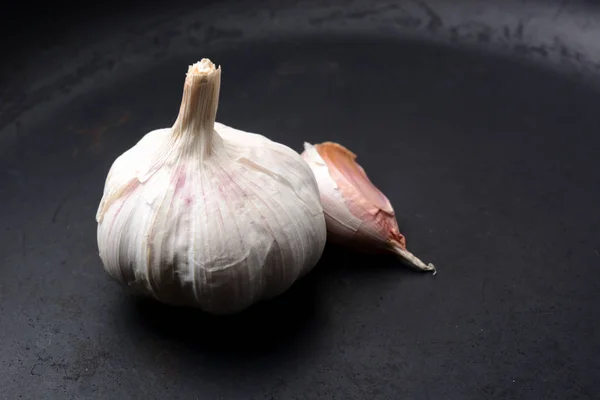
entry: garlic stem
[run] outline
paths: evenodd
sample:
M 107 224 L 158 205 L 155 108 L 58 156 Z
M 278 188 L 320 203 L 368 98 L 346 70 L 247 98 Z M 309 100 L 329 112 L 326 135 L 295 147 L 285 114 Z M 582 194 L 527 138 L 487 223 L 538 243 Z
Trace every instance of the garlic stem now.
M 210 155 L 214 132 L 214 126 L 218 107 L 221 78 L 221 67 L 217 68 L 209 59 L 202 59 L 201 61 L 189 66 L 185 81 L 182 100 L 178 116 L 173 128 L 173 137 L 185 140 L 184 149 L 199 151 L 203 157 Z
M 430 263 L 426 264 L 409 251 L 396 244 L 392 244 L 392 251 L 397 255 L 408 263 L 408 265 L 415 269 L 423 271 L 433 271 L 433 275 L 437 275 L 437 271 L 434 265 Z

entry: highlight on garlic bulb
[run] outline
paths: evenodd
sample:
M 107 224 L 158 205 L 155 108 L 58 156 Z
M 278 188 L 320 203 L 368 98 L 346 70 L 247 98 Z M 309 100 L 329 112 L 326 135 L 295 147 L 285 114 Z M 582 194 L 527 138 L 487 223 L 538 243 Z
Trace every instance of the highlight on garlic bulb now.
M 419 270 L 436 272 L 434 265 L 424 263 L 406 249 L 406 238 L 400 233 L 394 210 L 389 200 L 370 180 L 364 170 L 356 161 L 356 155 L 338 143 L 326 142 L 314 145 L 304 142 L 305 150 L 301 155 L 308 163 L 316 177 L 325 214 L 329 240 L 334 243 L 361 248 L 365 250 L 388 251 L 398 255 L 412 267 Z
M 117 158 L 110 168 L 96 216 L 99 253 L 105 270 L 134 293 L 151 297 L 171 305 L 194 306 L 213 314 L 231 314 L 242 310 L 259 301 L 274 297 L 284 292 L 298 279 L 309 272 L 321 257 L 326 241 L 326 227 L 317 184 L 311 170 L 298 153 L 261 135 L 237 130 L 215 121 L 219 99 L 221 71 L 207 58 L 188 67 L 179 114 L 172 128 L 153 130 L 141 138 L 138 143 Z

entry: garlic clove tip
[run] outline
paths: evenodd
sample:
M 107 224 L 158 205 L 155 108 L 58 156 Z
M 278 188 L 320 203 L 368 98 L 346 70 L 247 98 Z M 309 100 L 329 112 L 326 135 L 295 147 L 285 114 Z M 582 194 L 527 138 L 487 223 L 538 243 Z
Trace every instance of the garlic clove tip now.
M 414 269 L 426 272 L 433 272 L 433 276 L 437 274 L 437 269 L 432 263 L 426 264 L 417 257 L 412 253 L 406 249 L 400 246 L 396 245 L 392 245 L 392 251 L 408 264 L 408 265 Z

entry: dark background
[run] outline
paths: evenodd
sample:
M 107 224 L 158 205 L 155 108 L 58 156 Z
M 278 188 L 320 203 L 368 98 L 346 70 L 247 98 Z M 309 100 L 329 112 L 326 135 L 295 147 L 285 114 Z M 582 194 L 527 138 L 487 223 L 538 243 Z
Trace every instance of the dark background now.
M 591 399 L 597 397 L 600 372 L 600 273 L 600 193 L 598 117 L 598 58 L 584 36 L 597 29 L 598 9 L 589 2 L 493 2 L 500 15 L 493 23 L 474 22 L 478 14 L 444 13 L 439 4 L 434 16 L 416 2 L 397 1 L 417 16 L 390 22 L 428 34 L 455 38 L 443 45 L 374 28 L 369 35 L 355 31 L 356 25 L 376 20 L 367 3 L 333 1 L 325 14 L 298 14 L 317 34 L 270 43 L 253 40 L 236 47 L 193 41 L 186 52 L 162 45 L 164 39 L 185 43 L 192 29 L 182 24 L 180 15 L 203 15 L 199 2 L 161 2 L 3 5 L 1 80 L 0 139 L 13 138 L 0 144 L 0 398 L 49 399 L 317 399 Z M 395 207 L 410 250 L 438 267 L 438 276 L 413 272 L 389 257 L 372 257 L 329 246 L 313 273 L 280 298 L 233 317 L 218 318 L 132 299 L 106 275 L 97 256 L 94 215 L 111 161 L 153 128 L 170 126 L 177 112 L 186 65 L 206 55 L 224 67 L 219 120 L 235 127 L 262 133 L 299 151 L 303 141 L 337 140 L 348 146 Z M 98 40 L 115 41 L 128 33 L 133 38 L 127 50 L 100 51 L 87 63 L 59 55 L 92 49 Z M 267 2 L 227 2 L 234 17 L 238 6 L 248 10 L 239 38 L 256 23 Z M 557 28 L 538 40 L 527 36 L 536 30 L 536 15 Z M 346 30 L 345 38 L 334 37 L 319 29 L 332 19 Z M 122 65 L 132 48 L 141 55 L 155 56 L 150 63 Z M 233 33 L 210 25 L 206 31 L 218 39 Z M 47 73 L 57 73 L 55 81 L 38 85 Z M 273 38 L 277 38 L 277 19 L 272 17 Z M 457 11 L 472 2 L 456 1 Z M 201 2 L 208 9 L 220 2 Z M 35 111 L 40 104 L 52 111 Z

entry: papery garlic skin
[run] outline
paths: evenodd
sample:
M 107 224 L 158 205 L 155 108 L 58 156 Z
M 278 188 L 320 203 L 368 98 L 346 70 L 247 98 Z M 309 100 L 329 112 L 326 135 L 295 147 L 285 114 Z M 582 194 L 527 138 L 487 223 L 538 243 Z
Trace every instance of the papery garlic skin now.
M 99 252 L 106 272 L 138 294 L 152 297 L 167 304 L 193 306 L 213 314 L 229 314 L 241 311 L 253 304 L 283 293 L 299 278 L 309 272 L 319 260 L 326 242 L 326 227 L 317 184 L 311 170 L 298 153 L 261 135 L 240 131 L 215 122 L 221 73 L 208 59 L 189 67 L 179 117 L 172 128 L 153 130 L 115 160 L 107 176 L 103 196 L 97 212 Z
M 383 232 L 383 227 L 377 223 L 377 218 L 385 217 L 386 212 L 393 217 L 393 210 L 386 198 L 383 205 L 377 205 L 366 200 L 361 193 L 353 190 L 344 190 L 344 181 L 340 179 L 339 183 L 333 178 L 331 169 L 312 144 L 304 143 L 305 149 L 302 155 L 312 169 L 318 183 L 324 210 L 326 210 L 326 218 L 327 228 L 330 233 L 330 241 L 342 244 L 350 242 L 372 241 L 371 245 L 385 246 L 388 242 L 381 237 L 387 237 L 387 232 Z M 404 244 L 404 238 L 400 237 L 401 243 Z
M 425 264 L 406 249 L 406 240 L 399 230 L 394 210 L 389 200 L 370 180 L 362 167 L 355 161 L 356 155 L 341 145 L 331 142 L 314 145 L 304 142 L 305 150 L 301 155 L 311 168 L 318 184 L 326 221 L 329 241 L 370 251 L 389 251 L 398 255 L 416 269 L 435 272 L 435 267 L 431 264 Z

